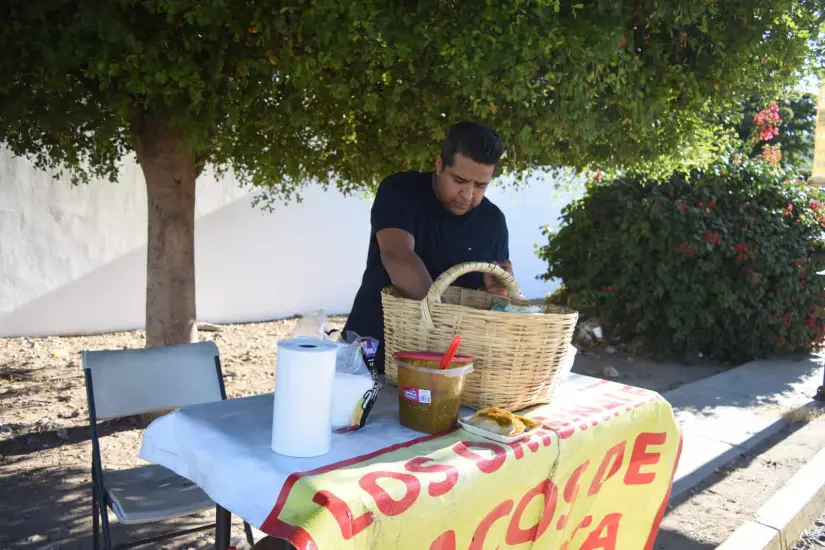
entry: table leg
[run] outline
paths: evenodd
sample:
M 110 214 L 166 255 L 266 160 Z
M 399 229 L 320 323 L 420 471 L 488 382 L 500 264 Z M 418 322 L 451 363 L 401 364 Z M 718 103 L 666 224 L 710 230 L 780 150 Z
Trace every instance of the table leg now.
M 262 550 L 297 550 L 292 544 L 287 541 L 270 537 L 267 537 L 258 541 L 257 546 Z
M 216 539 L 215 546 L 216 550 L 228 550 L 230 541 L 231 525 L 231 515 L 229 511 L 216 504 Z

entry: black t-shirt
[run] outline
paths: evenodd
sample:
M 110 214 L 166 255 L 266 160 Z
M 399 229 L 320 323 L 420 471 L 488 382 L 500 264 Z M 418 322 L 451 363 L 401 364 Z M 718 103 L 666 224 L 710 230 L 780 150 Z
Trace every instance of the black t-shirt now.
M 366 267 L 360 288 L 356 296 L 345 330 L 383 340 L 383 315 L 380 293 L 392 282 L 382 263 L 376 235 L 381 229 L 394 228 L 409 232 L 415 238 L 415 253 L 421 258 L 433 280 L 455 264 L 471 261 L 499 261 L 509 259 L 508 232 L 504 215 L 487 197 L 475 208 L 461 216 L 454 215 L 441 204 L 433 190 L 433 173 L 406 172 L 391 175 L 380 184 L 371 211 L 371 233 Z M 456 284 L 465 288 L 478 289 L 484 287 L 481 273 L 472 273 L 460 278 Z M 383 372 L 383 349 L 376 358 L 376 365 Z

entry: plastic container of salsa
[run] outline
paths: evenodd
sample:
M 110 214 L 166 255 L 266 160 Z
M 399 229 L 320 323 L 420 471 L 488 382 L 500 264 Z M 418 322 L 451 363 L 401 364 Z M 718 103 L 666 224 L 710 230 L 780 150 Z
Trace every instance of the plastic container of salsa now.
M 473 371 L 472 356 L 456 356 L 446 369 L 437 369 L 443 354 L 427 352 L 399 352 L 393 355 L 398 369 L 399 422 L 406 427 L 421 432 L 431 434 L 440 433 L 455 427 L 458 418 L 465 377 Z

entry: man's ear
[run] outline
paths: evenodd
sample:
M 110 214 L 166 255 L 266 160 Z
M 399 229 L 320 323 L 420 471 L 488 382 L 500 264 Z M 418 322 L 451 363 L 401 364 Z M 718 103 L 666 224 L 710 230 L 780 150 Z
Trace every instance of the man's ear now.
M 438 155 L 435 162 L 436 174 L 439 176 L 443 169 L 443 165 L 441 155 Z

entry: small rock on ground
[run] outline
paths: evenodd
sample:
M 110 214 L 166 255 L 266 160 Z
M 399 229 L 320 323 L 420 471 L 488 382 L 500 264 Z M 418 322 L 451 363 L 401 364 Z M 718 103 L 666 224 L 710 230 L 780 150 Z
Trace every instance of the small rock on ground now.
M 218 325 L 210 323 L 202 322 L 203 323 L 198 323 L 197 327 L 199 331 L 208 332 L 220 332 L 224 329 Z
M 823 514 L 811 527 L 803 532 L 791 548 L 791 550 L 820 550 L 825 548 L 825 514 Z

